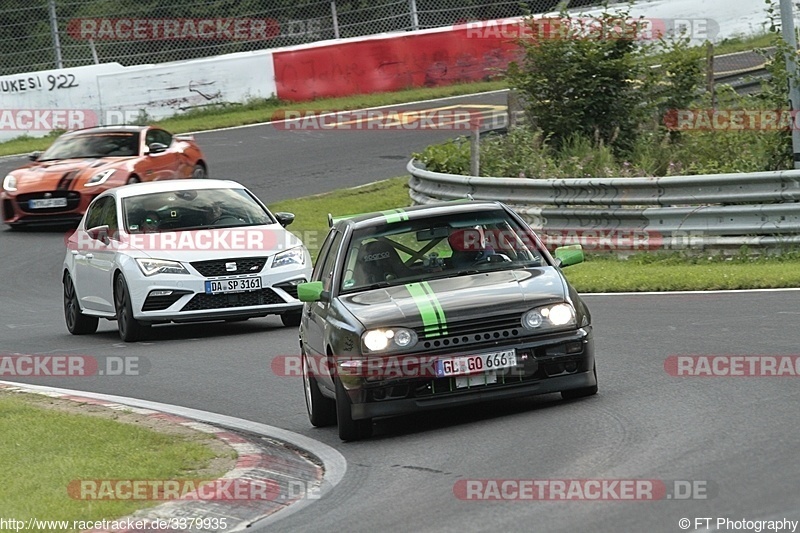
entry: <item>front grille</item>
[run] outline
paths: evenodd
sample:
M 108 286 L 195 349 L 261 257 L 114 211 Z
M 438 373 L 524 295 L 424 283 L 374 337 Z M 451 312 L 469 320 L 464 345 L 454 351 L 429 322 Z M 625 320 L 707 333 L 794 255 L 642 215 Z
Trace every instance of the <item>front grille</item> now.
M 414 328 L 424 348 L 434 350 L 438 348 L 446 348 L 507 339 L 531 334 L 521 326 L 521 315 L 516 313 L 490 317 L 485 317 L 450 323 L 450 322 L 435 331 L 426 331 L 425 327 Z
M 209 277 L 228 276 L 238 274 L 248 274 L 260 272 L 263 268 L 267 259 L 266 257 L 256 257 L 252 258 L 234 258 L 219 260 L 215 260 L 192 262 L 191 264 L 199 273 L 205 277 Z M 235 262 L 235 270 L 228 270 L 227 265 Z
M 68 191 L 60 190 L 58 191 L 29 193 L 21 194 L 16 197 L 18 207 L 20 211 L 27 213 L 36 213 L 45 214 L 71 211 L 77 208 L 80 202 L 80 193 L 73 191 Z M 49 194 L 48 198 L 67 198 L 67 205 L 64 207 L 58 207 L 35 209 L 29 208 L 29 200 L 36 199 L 44 199 L 46 194 Z
M 255 291 L 229 294 L 218 294 L 214 295 L 202 293 L 196 294 L 180 311 L 191 311 L 265 305 L 282 304 L 286 302 L 281 298 L 270 288 L 266 288 Z

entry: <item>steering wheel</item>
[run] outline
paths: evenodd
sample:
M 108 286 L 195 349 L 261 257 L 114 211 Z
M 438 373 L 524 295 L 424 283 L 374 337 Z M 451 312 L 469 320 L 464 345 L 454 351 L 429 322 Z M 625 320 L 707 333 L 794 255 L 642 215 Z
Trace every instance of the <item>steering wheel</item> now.
M 223 225 L 228 225 L 239 224 L 243 222 L 243 220 L 235 216 L 231 215 L 224 215 L 212 221 L 212 225 L 222 224 Z
M 512 262 L 512 259 L 508 256 L 502 253 L 494 253 L 478 260 L 473 263 L 473 266 L 476 266 L 484 264 Z

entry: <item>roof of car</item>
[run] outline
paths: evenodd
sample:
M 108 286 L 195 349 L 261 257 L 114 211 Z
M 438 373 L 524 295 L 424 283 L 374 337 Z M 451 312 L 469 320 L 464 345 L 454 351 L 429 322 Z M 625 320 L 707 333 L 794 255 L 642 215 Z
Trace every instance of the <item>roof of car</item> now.
M 497 201 L 476 201 L 461 200 L 427 205 L 422 205 L 388 210 L 377 212 L 365 213 L 348 216 L 331 217 L 332 225 L 353 225 L 355 229 L 395 222 L 446 215 L 466 213 L 478 211 L 489 211 L 502 208 L 503 204 Z
M 108 132 L 112 133 L 115 132 L 140 132 L 150 127 L 151 126 L 131 125 L 107 125 L 103 126 L 97 126 L 71 130 L 63 135 L 83 134 L 85 133 Z
M 203 179 L 178 179 L 176 180 L 165 180 L 133 184 L 111 189 L 110 192 L 119 198 L 124 198 L 155 193 L 185 190 L 210 189 L 239 189 L 246 188 L 241 184 L 231 180 Z

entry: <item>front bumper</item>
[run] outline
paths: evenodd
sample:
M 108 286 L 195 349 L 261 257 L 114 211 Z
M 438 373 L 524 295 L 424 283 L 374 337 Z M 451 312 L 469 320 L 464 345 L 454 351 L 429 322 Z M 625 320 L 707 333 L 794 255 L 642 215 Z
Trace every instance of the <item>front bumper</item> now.
M 92 190 L 90 194 L 69 190 L 56 190 L 27 193 L 11 193 L 4 190 L 0 195 L 0 203 L 3 221 L 7 224 L 14 226 L 29 225 L 49 225 L 79 222 L 93 199 L 104 190 Z M 30 200 L 46 199 L 66 199 L 67 206 L 40 208 L 36 209 L 31 207 Z
M 297 299 L 296 284 L 308 280 L 310 273 L 304 267 L 291 270 L 273 273 L 262 273 L 255 276 L 239 276 L 251 278 L 258 276 L 261 280 L 261 289 L 250 291 L 225 294 L 208 294 L 205 290 L 206 282 L 232 278 L 207 278 L 191 275 L 160 275 L 151 277 L 133 276 L 127 277 L 135 319 L 148 323 L 171 322 L 188 322 L 219 319 L 248 318 L 301 311 L 303 304 Z
M 355 420 L 397 415 L 493 400 L 559 392 L 593 386 L 597 384 L 594 372 L 594 345 L 590 326 L 570 332 L 558 333 L 531 339 L 525 339 L 512 343 L 499 343 L 482 347 L 474 353 L 497 351 L 515 348 L 518 360 L 517 366 L 499 371 L 495 383 L 474 385 L 458 388 L 454 377 L 442 378 L 423 376 L 377 380 L 363 377 L 341 375 L 341 380 L 351 400 L 351 415 Z M 578 342 L 581 347 L 580 353 L 573 350 Z M 437 354 L 444 358 L 459 354 Z M 567 346 L 572 346 L 572 353 L 568 353 Z

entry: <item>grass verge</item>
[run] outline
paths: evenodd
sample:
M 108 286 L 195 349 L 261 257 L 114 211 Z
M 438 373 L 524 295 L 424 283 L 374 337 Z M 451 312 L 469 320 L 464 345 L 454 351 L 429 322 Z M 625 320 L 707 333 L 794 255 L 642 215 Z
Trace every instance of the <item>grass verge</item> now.
M 141 508 L 160 503 L 137 500 L 118 500 L 96 501 L 71 498 L 67 490 L 72 480 L 129 479 L 212 479 L 224 473 L 208 467 L 219 453 L 227 454 L 231 462 L 233 453 L 230 449 L 213 451 L 211 447 L 212 442 L 218 447 L 221 443 L 208 435 L 172 426 L 156 430 L 146 427 L 141 417 L 124 412 L 113 411 L 103 407 L 92 408 L 75 403 L 36 395 L 5 392 L 0 391 L 0 453 L 4 483 L 0 484 L 0 497 L 4 518 L 22 520 L 33 518 L 44 520 L 93 521 L 119 518 Z M 91 411 L 95 416 L 84 414 Z
M 678 253 L 660 253 L 638 254 L 624 260 L 604 255 L 588 255 L 585 263 L 566 268 L 564 273 L 579 292 L 674 291 L 800 287 L 800 252 L 788 252 L 779 256 L 752 257 L 746 249 L 735 256 L 727 257 L 716 255 L 690 256 Z M 294 212 L 298 219 L 288 228 L 304 241 L 315 258 L 328 230 L 326 214 L 331 213 L 335 216 L 383 210 L 412 205 L 408 193 L 407 177 L 399 177 L 355 188 L 274 203 L 269 207 L 274 211 Z

